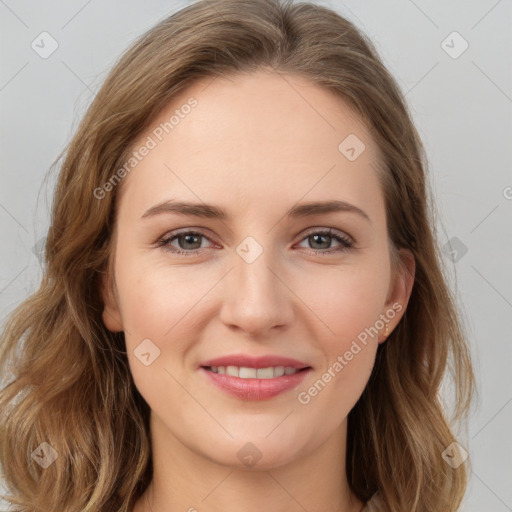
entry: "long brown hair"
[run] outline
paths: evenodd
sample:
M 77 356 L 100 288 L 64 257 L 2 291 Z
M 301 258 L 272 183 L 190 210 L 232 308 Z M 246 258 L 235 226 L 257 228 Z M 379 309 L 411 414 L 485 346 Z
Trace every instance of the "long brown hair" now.
M 262 67 L 300 75 L 332 91 L 351 104 L 369 126 L 383 156 L 381 177 L 392 249 L 408 248 L 416 259 L 415 282 L 406 312 L 388 340 L 378 348 L 375 366 L 367 386 L 348 418 L 347 477 L 353 492 L 364 502 L 379 490 L 386 510 L 398 512 L 456 512 L 466 490 L 468 462 L 454 469 L 443 460 L 442 453 L 455 439 L 455 427 L 468 416 L 474 387 L 474 377 L 460 314 L 447 284 L 434 227 L 434 205 L 426 176 L 427 158 L 403 96 L 369 40 L 352 23 L 325 7 L 285 0 L 200 0 L 167 18 L 143 35 L 118 61 L 94 99 L 65 152 L 56 187 L 46 245 L 44 275 L 39 289 L 16 308 L 6 323 L 0 344 L 0 371 L 6 383 L 0 392 L 0 459 L 10 495 L 5 497 L 21 511 L 128 512 L 152 479 L 152 459 L 149 438 L 149 407 L 135 388 L 127 361 L 123 333 L 108 332 L 102 321 L 101 275 L 112 271 L 112 233 L 120 184 L 98 198 L 94 191 L 105 184 L 126 161 L 132 144 L 177 93 L 198 79 L 254 71 Z M 58 458 L 45 469 L 36 463 L 32 454 L 43 441 L 53 448 Z M 456 399 L 450 419 L 440 393 L 444 377 L 450 377 Z

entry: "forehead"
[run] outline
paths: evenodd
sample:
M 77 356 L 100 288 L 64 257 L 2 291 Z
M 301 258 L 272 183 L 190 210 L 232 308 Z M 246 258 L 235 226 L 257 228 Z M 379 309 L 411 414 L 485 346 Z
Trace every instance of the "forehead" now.
M 136 164 L 122 183 L 124 196 L 133 209 L 140 210 L 169 197 L 226 204 L 238 197 L 242 205 L 264 205 L 278 201 L 287 205 L 304 199 L 349 199 L 353 202 L 379 201 L 377 170 L 380 164 L 379 151 L 367 128 L 355 111 L 341 97 L 303 77 L 263 70 L 255 73 L 201 79 L 176 95 L 132 146 L 135 151 L 145 145 L 153 147 Z

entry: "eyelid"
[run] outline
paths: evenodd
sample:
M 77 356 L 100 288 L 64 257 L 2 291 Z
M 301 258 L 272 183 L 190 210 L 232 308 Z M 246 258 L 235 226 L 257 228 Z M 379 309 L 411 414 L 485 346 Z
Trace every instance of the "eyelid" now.
M 214 244 L 218 245 L 213 239 L 212 241 L 213 236 L 204 233 L 209 231 L 205 228 L 199 228 L 190 227 L 186 228 L 181 228 L 167 232 L 167 233 L 157 239 L 156 244 L 169 252 L 179 254 L 179 253 L 196 254 L 203 249 L 186 250 L 174 248 L 172 249 L 166 249 L 170 247 L 170 243 L 178 238 L 183 235 L 187 235 L 187 234 L 200 236 L 208 240 Z
M 302 237 L 300 241 L 311 234 L 316 233 L 320 233 L 327 234 L 331 236 L 335 236 L 336 235 L 341 237 L 345 239 L 352 244 L 355 244 L 355 241 L 353 237 L 349 235 L 345 232 L 337 229 L 328 227 L 317 226 L 313 227 L 307 229 L 306 231 L 301 234 Z
M 335 253 L 340 253 L 347 250 L 355 249 L 356 242 L 353 237 L 335 228 L 320 226 L 313 226 L 301 232 L 300 237 L 297 244 L 303 241 L 312 234 L 316 234 L 327 235 L 340 243 L 341 247 L 322 250 L 321 249 L 303 248 L 311 253 L 318 254 L 323 254 L 327 255 Z M 200 253 L 207 248 L 202 248 L 190 250 L 179 249 L 171 246 L 171 243 L 182 235 L 188 234 L 193 235 L 200 236 L 215 244 L 216 243 L 209 234 L 205 234 L 210 230 L 203 228 L 187 227 L 169 231 L 157 240 L 156 244 L 172 254 L 178 254 L 195 255 Z M 172 249 L 167 248 L 172 247 Z

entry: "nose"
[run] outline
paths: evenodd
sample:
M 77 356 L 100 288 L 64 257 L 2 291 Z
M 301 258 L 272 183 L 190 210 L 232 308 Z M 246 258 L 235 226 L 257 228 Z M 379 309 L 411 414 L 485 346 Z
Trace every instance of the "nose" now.
M 253 336 L 263 336 L 278 327 L 282 329 L 286 326 L 291 324 L 293 317 L 293 294 L 286 283 L 286 278 L 275 252 L 266 249 L 253 261 L 244 259 L 235 251 L 233 255 L 233 267 L 224 280 L 223 299 L 220 316 L 222 322 L 231 329 L 243 331 Z

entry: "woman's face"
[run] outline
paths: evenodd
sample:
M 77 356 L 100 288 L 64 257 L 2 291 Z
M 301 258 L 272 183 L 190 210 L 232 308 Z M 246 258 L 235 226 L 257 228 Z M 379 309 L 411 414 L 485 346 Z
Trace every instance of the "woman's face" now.
M 105 292 L 104 322 L 111 331 L 124 331 L 129 363 L 136 386 L 152 410 L 153 419 L 175 439 L 198 455 L 231 466 L 275 467 L 312 452 L 332 436 L 341 432 L 348 414 L 364 390 L 373 367 L 378 343 L 384 341 L 385 323 L 393 330 L 405 310 L 413 276 L 392 277 L 383 196 L 377 176 L 379 152 L 368 131 L 349 107 L 335 95 L 299 77 L 262 71 L 254 74 L 204 80 L 181 92 L 135 144 L 131 171 L 123 179 L 115 235 L 115 296 Z M 202 367 L 209 360 L 233 355 L 290 357 L 309 368 L 294 376 L 277 376 L 270 379 L 223 377 Z M 214 384 L 222 379 L 239 389 L 229 391 Z M 304 207 L 338 201 L 338 208 Z M 195 203 L 196 208 L 172 207 L 178 202 Z M 277 360 L 269 366 L 289 366 Z

